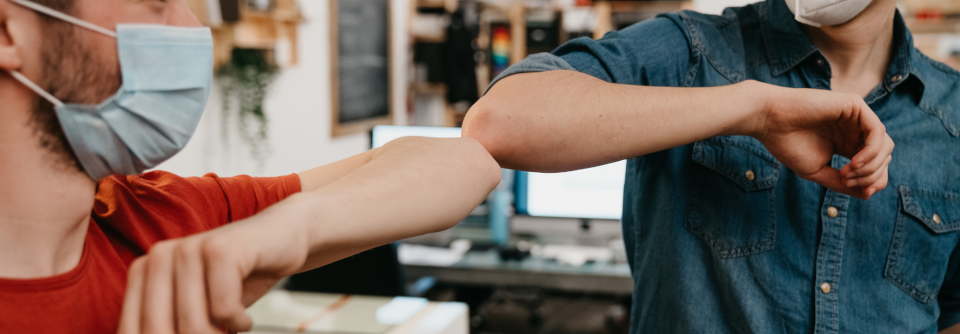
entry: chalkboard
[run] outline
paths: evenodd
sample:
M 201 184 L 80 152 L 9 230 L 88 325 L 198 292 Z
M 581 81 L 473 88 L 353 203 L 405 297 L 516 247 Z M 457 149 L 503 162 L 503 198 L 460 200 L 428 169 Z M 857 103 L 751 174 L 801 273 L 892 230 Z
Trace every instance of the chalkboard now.
M 329 0 L 331 8 L 331 35 L 332 111 L 332 132 L 334 136 L 350 133 L 368 131 L 375 125 L 391 123 L 390 92 L 390 41 L 389 16 L 390 0 Z

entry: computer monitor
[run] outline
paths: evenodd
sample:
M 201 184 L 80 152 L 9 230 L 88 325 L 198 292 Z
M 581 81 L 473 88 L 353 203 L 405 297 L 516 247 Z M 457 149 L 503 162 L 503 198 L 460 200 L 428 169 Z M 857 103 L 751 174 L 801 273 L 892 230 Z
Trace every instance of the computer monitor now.
M 441 138 L 452 138 L 461 137 L 461 128 L 455 127 L 435 127 L 413 126 L 393 126 L 381 125 L 376 127 L 372 130 L 371 139 L 371 146 L 374 148 L 380 147 L 388 142 L 403 137 L 412 136 Z
M 621 219 L 626 162 L 623 160 L 605 165 L 579 170 L 561 173 L 546 173 L 518 172 L 516 178 L 516 208 L 518 213 L 532 216 L 607 219 Z

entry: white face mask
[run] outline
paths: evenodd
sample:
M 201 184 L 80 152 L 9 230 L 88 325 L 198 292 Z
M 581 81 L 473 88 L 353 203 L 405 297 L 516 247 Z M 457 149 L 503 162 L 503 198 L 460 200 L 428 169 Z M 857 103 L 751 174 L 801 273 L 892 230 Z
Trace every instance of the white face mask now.
M 872 0 L 786 0 L 789 10 L 794 13 L 796 21 L 816 27 L 838 25 L 848 22 L 859 14 L 870 4 Z

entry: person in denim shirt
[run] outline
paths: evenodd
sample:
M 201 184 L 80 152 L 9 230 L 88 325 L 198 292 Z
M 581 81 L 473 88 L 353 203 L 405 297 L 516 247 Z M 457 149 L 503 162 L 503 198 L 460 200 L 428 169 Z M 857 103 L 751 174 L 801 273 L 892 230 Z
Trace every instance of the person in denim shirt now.
M 463 133 L 479 139 L 503 167 L 544 172 L 566 171 L 629 158 L 624 189 L 623 234 L 635 285 L 630 333 L 929 333 L 957 331 L 960 320 L 960 255 L 956 254 L 960 230 L 960 121 L 960 73 L 919 53 L 892 0 L 875 0 L 855 17 L 843 24 L 818 28 L 798 23 L 784 0 L 771 0 L 738 8 L 727 8 L 720 17 L 690 12 L 664 14 L 595 40 L 580 37 L 547 54 L 533 55 L 502 73 L 468 114 Z M 884 142 L 883 152 L 893 151 L 881 168 L 852 155 L 848 143 L 831 125 L 793 122 L 794 126 L 818 129 L 825 141 L 803 136 L 771 140 L 770 133 L 780 131 L 783 115 L 800 115 L 831 106 L 824 103 L 842 93 L 856 98 L 876 113 L 893 142 Z M 759 105 L 768 118 L 737 118 Z

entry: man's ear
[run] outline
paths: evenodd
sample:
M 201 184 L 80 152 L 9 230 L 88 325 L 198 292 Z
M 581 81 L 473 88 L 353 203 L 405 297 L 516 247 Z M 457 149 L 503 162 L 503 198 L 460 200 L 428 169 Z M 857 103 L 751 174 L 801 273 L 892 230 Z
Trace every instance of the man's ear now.
M 20 22 L 12 22 L 11 10 L 18 10 L 15 8 L 11 8 L 15 5 L 6 0 L 0 0 L 0 70 L 19 70 L 22 66 L 22 60 L 18 48 L 17 41 L 13 36 L 13 31 Z

